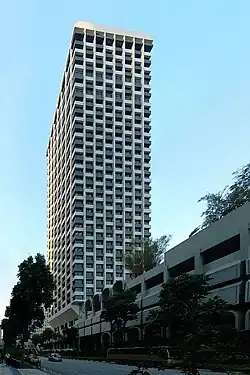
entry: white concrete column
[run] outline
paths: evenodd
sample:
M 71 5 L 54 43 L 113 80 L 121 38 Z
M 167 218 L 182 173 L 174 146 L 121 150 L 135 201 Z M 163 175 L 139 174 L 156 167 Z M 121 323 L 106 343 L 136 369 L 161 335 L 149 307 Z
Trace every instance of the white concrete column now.
M 240 250 L 242 255 L 241 258 L 243 259 L 241 260 L 250 258 L 250 223 L 249 223 L 241 229 L 240 234 Z
M 201 248 L 199 253 L 197 252 L 194 257 L 195 257 L 195 273 L 198 274 L 202 274 L 203 272 L 203 265 L 202 261 Z
M 164 280 L 163 280 L 165 284 L 169 279 L 170 278 L 168 268 L 166 264 L 164 268 L 164 273 L 163 274 Z

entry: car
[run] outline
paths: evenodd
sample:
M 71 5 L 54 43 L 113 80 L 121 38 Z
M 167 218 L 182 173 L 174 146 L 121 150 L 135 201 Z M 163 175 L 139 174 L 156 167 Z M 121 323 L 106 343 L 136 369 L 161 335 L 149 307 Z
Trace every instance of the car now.
M 57 353 L 52 353 L 48 356 L 48 360 L 54 362 L 62 362 L 62 357 Z

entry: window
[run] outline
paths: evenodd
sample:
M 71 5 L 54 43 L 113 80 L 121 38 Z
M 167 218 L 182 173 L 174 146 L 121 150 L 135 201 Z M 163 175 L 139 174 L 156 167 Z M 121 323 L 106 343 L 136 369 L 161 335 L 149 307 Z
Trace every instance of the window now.
M 74 259 L 77 260 L 83 260 L 83 255 L 75 255 Z
M 74 274 L 76 276 L 83 276 L 83 271 L 75 271 Z
M 96 287 L 99 288 L 103 288 L 103 280 L 96 280 Z
M 77 280 L 79 279 L 75 280 L 74 281 L 74 285 L 77 286 L 83 286 L 83 280 Z
M 83 292 L 83 287 L 76 287 L 75 286 L 74 291 L 79 292 Z
M 86 291 L 87 296 L 92 296 L 93 294 L 93 288 L 88 287 L 87 286 Z

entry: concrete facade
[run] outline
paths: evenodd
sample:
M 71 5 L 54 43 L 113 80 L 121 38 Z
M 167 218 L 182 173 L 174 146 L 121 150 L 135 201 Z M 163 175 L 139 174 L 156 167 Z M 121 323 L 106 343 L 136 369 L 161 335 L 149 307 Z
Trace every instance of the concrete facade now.
M 50 322 L 53 327 L 59 328 L 76 319 L 79 314 L 79 306 L 90 297 L 101 292 L 107 286 L 112 286 L 116 281 L 125 279 L 124 254 L 133 239 L 139 247 L 143 239 L 150 237 L 151 177 L 150 165 L 151 159 L 151 53 L 153 42 L 150 36 L 130 31 L 105 27 L 86 22 L 78 22 L 74 28 L 48 144 L 47 151 L 47 179 L 48 191 L 47 204 L 48 220 L 47 237 L 48 259 L 56 284 L 54 296 L 55 300 L 50 312 Z
M 140 307 L 140 311 L 137 322 L 129 322 L 128 326 L 136 328 L 140 337 L 144 335 L 147 328 L 147 318 L 151 310 L 157 307 L 158 298 L 162 282 L 166 282 L 171 277 L 178 276 L 186 272 L 211 275 L 211 295 L 218 295 L 230 304 L 235 328 L 250 330 L 250 202 L 234 211 L 215 223 L 166 252 L 163 263 L 140 276 L 127 282 L 125 288 L 137 290 L 137 301 Z M 102 302 L 113 290 L 122 286 L 121 282 L 117 282 L 112 288 L 106 288 L 101 296 L 97 295 L 80 306 L 80 315 L 76 323 L 81 337 L 98 334 L 102 335 L 110 331 L 109 324 L 100 321 Z

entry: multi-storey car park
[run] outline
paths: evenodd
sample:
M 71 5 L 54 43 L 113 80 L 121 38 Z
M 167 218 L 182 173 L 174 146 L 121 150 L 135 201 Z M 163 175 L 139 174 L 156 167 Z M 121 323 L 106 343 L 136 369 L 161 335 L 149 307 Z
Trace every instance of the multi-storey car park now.
M 55 327 L 60 327 L 77 318 L 81 304 L 89 298 L 103 291 L 103 289 L 126 277 L 124 266 L 124 252 L 133 238 L 138 246 L 142 240 L 150 236 L 150 195 L 151 127 L 150 123 L 151 111 L 150 99 L 151 63 L 152 40 L 150 36 L 140 33 L 95 25 L 88 22 L 78 22 L 74 27 L 71 41 L 47 148 L 47 183 L 48 187 L 47 210 L 48 228 L 47 232 L 48 252 L 48 261 L 56 282 L 55 301 L 50 312 L 50 322 Z
M 132 346 L 136 345 L 152 344 L 154 336 L 158 334 L 158 340 L 162 333 L 161 327 L 152 325 L 148 320 L 150 311 L 157 308 L 161 285 L 172 277 L 177 277 L 184 273 L 190 273 L 205 274 L 210 276 L 211 296 L 218 295 L 228 303 L 231 314 L 231 324 L 239 330 L 250 330 L 250 203 L 247 203 L 205 229 L 192 236 L 165 253 L 163 263 L 136 278 L 126 282 L 122 285 L 122 281 L 118 281 L 111 287 L 106 287 L 101 295 L 97 294 L 80 306 L 80 314 L 75 324 L 79 331 L 81 350 L 95 351 L 106 343 L 111 341 L 110 324 L 101 320 L 101 314 L 103 303 L 108 296 L 121 287 L 135 291 L 137 295 L 137 302 L 140 308 L 137 320 L 128 322 L 127 326 L 129 330 L 126 338 Z

